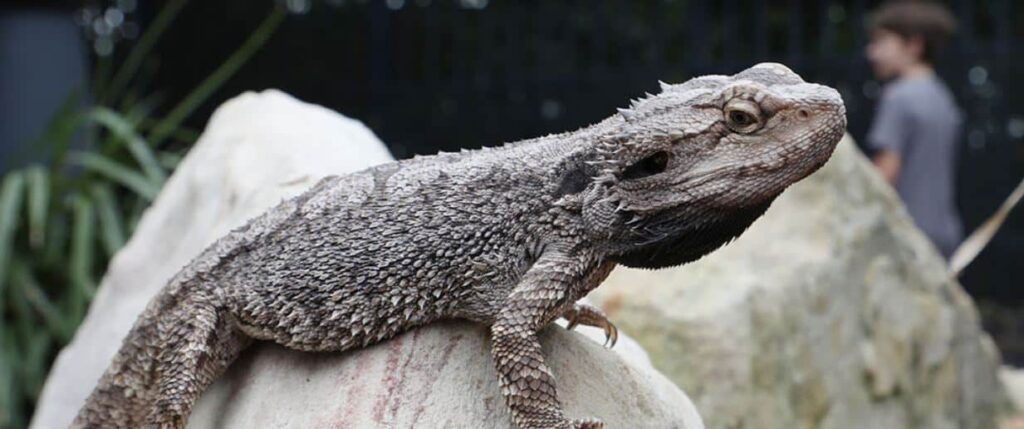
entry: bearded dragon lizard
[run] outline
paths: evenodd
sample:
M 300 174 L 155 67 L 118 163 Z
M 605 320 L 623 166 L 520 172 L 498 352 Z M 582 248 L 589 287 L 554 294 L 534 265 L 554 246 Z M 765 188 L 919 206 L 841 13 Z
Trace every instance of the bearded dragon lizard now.
M 413 158 L 346 175 L 327 177 L 301 195 L 284 202 L 217 241 L 172 278 L 145 309 L 73 423 L 73 427 L 185 427 L 193 405 L 207 387 L 254 340 L 272 341 L 300 351 L 338 352 L 371 345 L 439 319 L 463 319 L 489 326 L 496 373 L 513 422 L 520 428 L 602 428 L 599 419 L 566 417 L 560 404 L 553 375 L 545 364 L 537 332 L 561 316 L 576 324 L 601 327 L 613 345 L 618 332 L 599 309 L 576 302 L 598 285 L 616 265 L 654 269 L 695 261 L 741 234 L 785 188 L 820 168 L 828 159 L 846 129 L 845 106 L 835 89 L 807 82 L 783 65 L 765 63 L 731 76 L 704 76 L 679 84 L 662 84 L 661 92 L 638 100 L 602 122 L 574 131 L 478 150 Z

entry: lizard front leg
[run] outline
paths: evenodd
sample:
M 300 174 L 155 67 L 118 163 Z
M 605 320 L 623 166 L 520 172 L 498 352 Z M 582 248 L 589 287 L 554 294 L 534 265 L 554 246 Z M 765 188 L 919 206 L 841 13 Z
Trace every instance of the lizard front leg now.
M 598 308 L 588 304 L 580 303 L 575 303 L 574 306 L 561 315 L 569 322 L 566 328 L 570 330 L 574 329 L 578 325 L 590 326 L 603 329 L 606 339 L 605 345 L 609 348 L 613 348 L 617 341 L 618 331 L 616 327 L 607 317 L 603 311 Z
M 569 420 L 564 414 L 558 399 L 553 375 L 545 363 L 538 337 L 538 331 L 562 314 L 565 310 L 566 303 L 574 300 L 573 291 L 590 278 L 596 268 L 559 252 L 550 251 L 542 255 L 506 299 L 491 329 L 492 339 L 492 353 L 503 395 L 511 412 L 513 420 L 520 429 L 568 429 L 573 428 L 598 429 L 604 427 L 600 421 L 593 419 Z

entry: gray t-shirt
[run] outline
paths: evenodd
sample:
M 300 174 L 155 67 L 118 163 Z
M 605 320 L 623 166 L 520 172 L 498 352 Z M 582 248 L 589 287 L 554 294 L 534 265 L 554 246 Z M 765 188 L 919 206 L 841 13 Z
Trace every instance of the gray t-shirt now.
M 961 135 L 962 116 L 948 88 L 934 75 L 897 79 L 884 87 L 874 120 L 867 136 L 867 145 L 873 149 L 894 151 L 900 155 L 902 162 L 896 188 L 916 223 L 931 239 L 947 259 L 962 239 L 962 229 L 954 198 L 957 145 Z

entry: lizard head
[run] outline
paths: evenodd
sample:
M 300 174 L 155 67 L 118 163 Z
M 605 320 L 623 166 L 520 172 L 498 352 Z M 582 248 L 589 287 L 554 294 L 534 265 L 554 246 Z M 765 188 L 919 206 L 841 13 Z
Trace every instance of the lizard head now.
M 631 107 L 604 122 L 610 125 L 598 142 L 589 165 L 594 166 L 593 179 L 582 193 L 582 214 L 588 230 L 607 247 L 608 258 L 628 266 L 654 268 L 676 265 L 695 260 L 735 238 L 760 216 L 777 196 L 790 185 L 817 170 L 827 161 L 846 129 L 845 107 L 838 92 L 828 87 L 807 82 L 783 65 L 765 62 L 731 76 L 703 76 L 678 85 L 662 84 L 662 93 L 634 101 Z

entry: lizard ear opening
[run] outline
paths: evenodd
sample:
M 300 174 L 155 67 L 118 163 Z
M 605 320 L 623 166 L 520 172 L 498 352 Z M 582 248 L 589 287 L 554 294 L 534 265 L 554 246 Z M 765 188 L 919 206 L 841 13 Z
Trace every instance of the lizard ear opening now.
M 593 178 L 597 173 L 595 168 L 581 161 L 569 164 L 565 164 L 565 169 L 559 180 L 559 185 L 556 191 L 556 196 L 561 196 L 577 194 L 585 190 L 588 185 L 593 181 Z
M 655 175 L 664 172 L 667 167 L 669 159 L 669 154 L 665 151 L 658 151 L 626 168 L 623 173 L 622 178 L 626 180 L 638 179 Z

